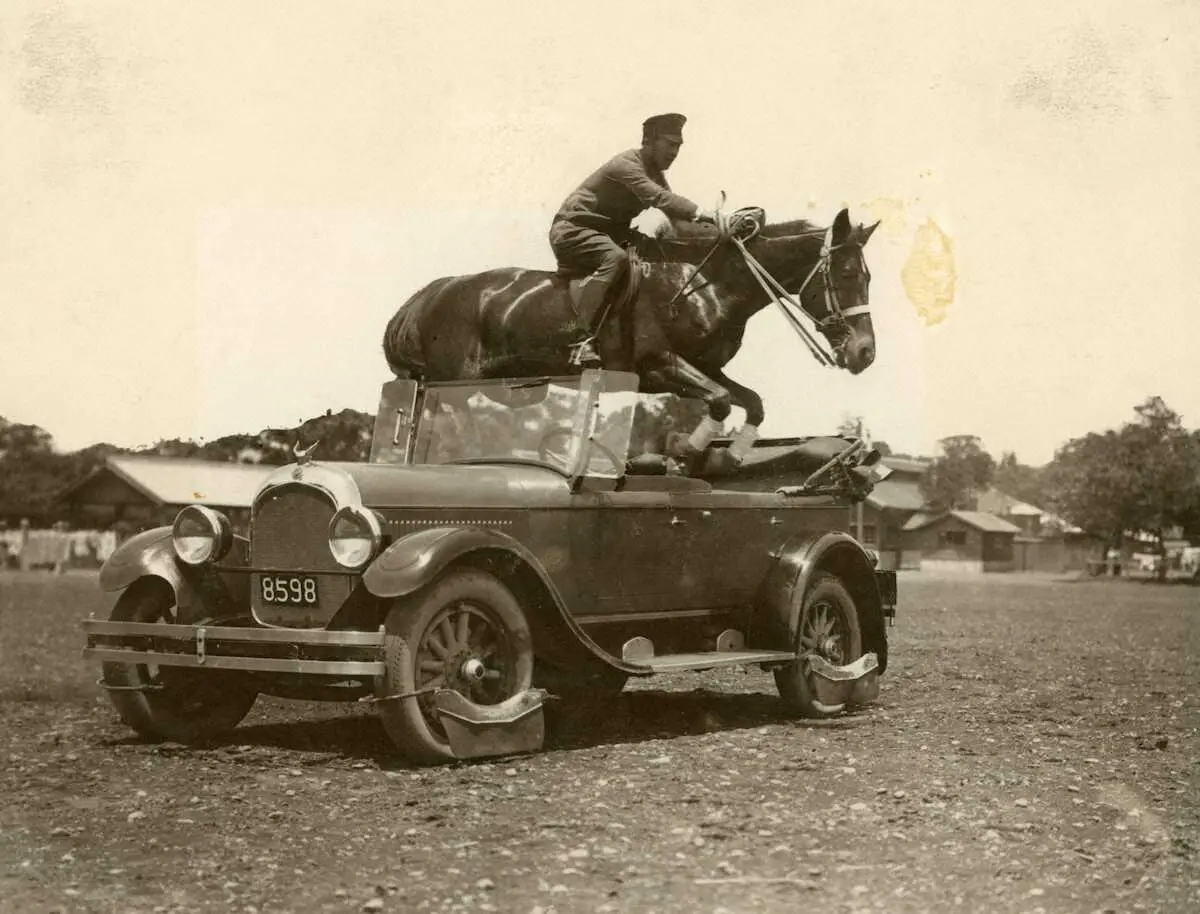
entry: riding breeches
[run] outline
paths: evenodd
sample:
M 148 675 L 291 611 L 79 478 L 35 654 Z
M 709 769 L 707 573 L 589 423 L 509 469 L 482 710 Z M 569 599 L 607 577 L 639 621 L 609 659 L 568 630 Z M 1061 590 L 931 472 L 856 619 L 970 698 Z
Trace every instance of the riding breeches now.
M 616 240 L 603 232 L 564 221 L 558 221 L 552 225 L 549 235 L 550 244 L 557 260 L 560 270 L 574 276 L 594 275 L 596 280 L 611 285 L 623 274 L 629 263 L 629 255 Z

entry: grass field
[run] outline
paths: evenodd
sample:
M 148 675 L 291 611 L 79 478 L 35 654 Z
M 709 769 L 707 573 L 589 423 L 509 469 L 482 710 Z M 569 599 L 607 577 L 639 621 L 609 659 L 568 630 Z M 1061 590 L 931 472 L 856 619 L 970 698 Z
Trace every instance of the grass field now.
M 93 613 L 99 618 L 107 618 L 112 600 L 98 590 L 96 573 L 74 572 L 57 576 L 47 572 L 13 572 L 0 572 L 0 701 L 90 702 L 97 693 L 98 668 L 85 664 L 81 656 L 83 641 L 79 623 Z
M 1017 575 L 941 578 L 902 573 L 898 622 L 890 631 L 892 658 L 878 703 L 851 716 L 816 724 L 782 716 L 770 675 L 751 669 L 633 682 L 617 699 L 564 712 L 543 753 L 521 759 L 412 772 L 397 763 L 375 718 L 359 707 L 262 700 L 226 743 L 203 749 L 146 744 L 125 729 L 95 683 L 99 671 L 81 659 L 80 619 L 109 611 L 94 574 L 0 574 L 0 791 L 0 912 L 356 911 L 378 898 L 386 911 L 653 912 L 832 911 L 1175 912 L 1200 908 L 1200 589 L 1097 579 L 1070 583 Z

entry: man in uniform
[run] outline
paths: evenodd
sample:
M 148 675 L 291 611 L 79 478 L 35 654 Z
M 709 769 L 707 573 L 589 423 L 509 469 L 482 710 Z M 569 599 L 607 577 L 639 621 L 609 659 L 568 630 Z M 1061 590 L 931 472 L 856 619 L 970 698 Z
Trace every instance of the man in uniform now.
M 571 364 L 593 368 L 601 363 L 594 343 L 611 289 L 627 268 L 630 260 L 623 246 L 635 237 L 630 222 L 645 209 L 658 208 L 673 220 L 716 222 L 715 213 L 702 210 L 695 203 L 671 191 L 664 174 L 676 158 L 682 143 L 683 114 L 654 115 L 643 122 L 642 147 L 617 154 L 582 182 L 565 200 L 553 220 L 548 238 L 561 270 L 575 276 L 590 276 L 581 291 L 580 317 L 590 336 L 572 349 Z

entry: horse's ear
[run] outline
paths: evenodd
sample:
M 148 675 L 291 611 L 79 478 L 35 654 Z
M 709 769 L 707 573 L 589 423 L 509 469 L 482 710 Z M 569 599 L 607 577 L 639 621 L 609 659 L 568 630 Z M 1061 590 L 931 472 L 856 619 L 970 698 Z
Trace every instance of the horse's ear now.
M 869 226 L 864 226 L 860 225 L 858 230 L 861 238 L 860 244 L 865 245 L 869 240 L 871 236 L 881 223 L 881 220 L 877 220 L 875 223 Z
M 847 209 L 843 208 L 836 216 L 832 228 L 832 242 L 835 246 L 841 244 L 848 240 L 852 229 L 851 223 Z

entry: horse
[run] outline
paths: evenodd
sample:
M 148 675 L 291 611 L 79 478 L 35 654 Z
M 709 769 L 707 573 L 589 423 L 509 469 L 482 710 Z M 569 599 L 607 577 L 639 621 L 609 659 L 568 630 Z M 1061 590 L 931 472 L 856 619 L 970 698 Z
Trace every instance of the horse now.
M 802 220 L 767 224 L 761 209 L 738 210 L 723 230 L 707 226 L 677 226 L 673 234 L 656 240 L 643 236 L 640 291 L 615 319 L 605 322 L 596 341 L 605 368 L 636 372 L 642 393 L 671 393 L 704 401 L 709 415 L 689 440 L 692 452 L 701 451 L 720 433 L 733 405 L 745 410 L 745 424 L 733 446 L 738 460 L 751 445 L 765 416 L 761 396 L 724 374 L 724 367 L 740 349 L 748 319 L 777 301 L 817 358 L 858 375 L 875 359 L 875 340 L 869 308 L 869 272 L 862 249 L 878 225 L 853 225 L 845 208 L 827 228 Z M 581 336 L 567 278 L 554 272 L 503 267 L 476 274 L 437 278 L 410 297 L 388 322 L 382 342 L 387 364 L 398 377 L 434 381 L 579 374 L 569 362 L 569 347 Z M 798 305 L 820 332 L 831 352 L 803 328 L 785 301 Z

